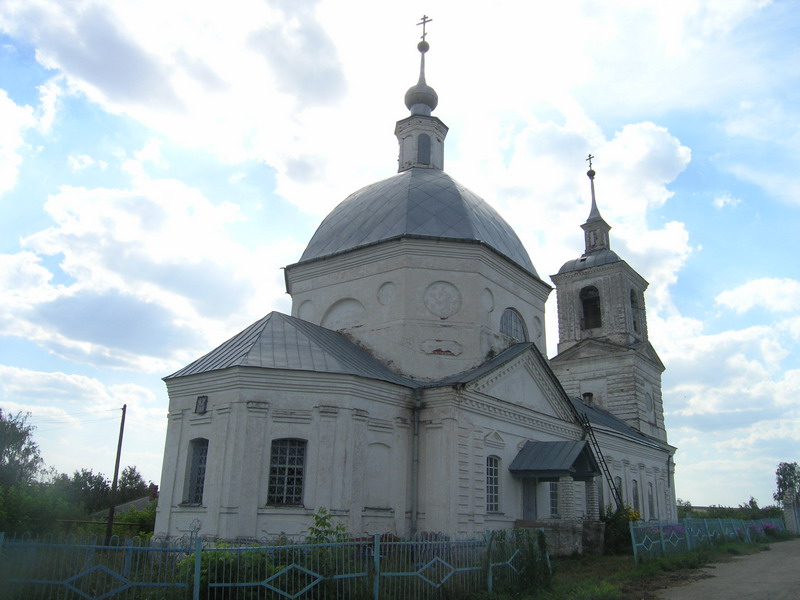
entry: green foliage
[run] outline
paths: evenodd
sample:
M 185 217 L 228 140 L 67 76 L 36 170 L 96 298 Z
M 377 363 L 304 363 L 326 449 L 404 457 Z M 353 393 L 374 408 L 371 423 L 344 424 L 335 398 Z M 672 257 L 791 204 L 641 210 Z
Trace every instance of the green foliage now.
M 235 598 L 239 600 L 255 600 L 261 597 L 263 591 L 257 586 L 238 588 L 209 588 L 209 584 L 232 583 L 262 581 L 279 572 L 283 568 L 273 564 L 265 550 L 250 549 L 239 547 L 233 548 L 224 543 L 219 543 L 216 548 L 203 550 L 200 559 L 200 598 Z M 194 577 L 196 553 L 191 553 L 182 560 L 179 566 L 183 580 L 192 582 Z M 284 589 L 295 594 L 300 588 L 289 583 Z
M 33 440 L 33 426 L 28 424 L 29 413 L 5 414 L 0 408 L 0 486 L 7 488 L 19 484 L 27 484 L 32 483 L 35 477 L 42 469 L 43 463 L 38 446 Z
M 792 501 L 796 499 L 800 493 L 800 467 L 797 462 L 780 462 L 776 470 L 776 491 L 773 495 L 774 500 L 781 502 Z
M 321 544 L 341 542 L 345 541 L 349 537 L 343 524 L 339 523 L 333 524 L 333 515 L 329 513 L 327 509 L 323 507 L 319 507 L 317 511 L 313 516 L 313 524 L 309 527 L 306 542 L 310 544 Z
M 544 531 L 537 529 L 516 528 L 491 532 L 486 553 L 487 563 L 502 563 L 511 559 L 518 550 L 520 554 L 511 561 L 519 573 L 515 574 L 508 568 L 496 568 L 493 572 L 493 587 L 496 592 L 517 592 L 524 591 L 531 593 L 548 589 L 552 581 L 552 572 L 547 551 L 547 546 Z
M 135 466 L 128 466 L 123 469 L 118 481 L 116 500 L 116 504 L 121 504 L 126 502 L 144 497 L 148 492 L 148 486 Z
M 677 501 L 677 515 L 679 520 L 687 518 L 691 518 L 693 515 L 693 509 L 691 501 L 678 498 Z
M 610 506 L 606 508 L 606 512 L 601 519 L 605 524 L 604 543 L 604 552 L 607 554 L 632 554 L 632 546 L 630 534 L 629 523 L 641 520 L 640 514 L 630 506 L 624 505 L 613 510 Z
M 36 534 L 45 533 L 61 533 L 64 529 L 63 525 L 59 525 L 59 521 L 78 519 L 83 516 L 79 508 L 71 504 L 48 485 L 35 483 L 27 485 L 19 483 L 8 487 L 0 486 L 0 531 L 13 532 L 28 532 Z
M 695 509 L 690 517 L 695 518 L 725 519 L 748 520 L 758 520 L 783 517 L 783 511 L 780 507 L 774 506 L 759 507 L 755 498 L 751 497 L 748 501 L 739 505 L 738 507 L 726 507 L 713 505 L 705 509 L 701 513 Z

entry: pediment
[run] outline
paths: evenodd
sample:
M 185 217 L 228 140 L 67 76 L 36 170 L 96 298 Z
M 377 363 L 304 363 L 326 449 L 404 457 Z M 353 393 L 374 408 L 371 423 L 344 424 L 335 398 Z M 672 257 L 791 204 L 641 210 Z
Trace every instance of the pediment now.
M 574 416 L 567 397 L 547 364 L 533 356 L 536 349 L 532 349 L 497 369 L 471 382 L 467 388 L 498 399 L 567 421 L 574 421 Z

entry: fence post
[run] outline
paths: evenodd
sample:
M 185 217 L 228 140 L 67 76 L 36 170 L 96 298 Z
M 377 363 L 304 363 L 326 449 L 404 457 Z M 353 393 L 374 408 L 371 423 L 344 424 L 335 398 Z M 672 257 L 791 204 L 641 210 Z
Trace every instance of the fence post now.
M 195 554 L 194 575 L 193 596 L 193 600 L 200 600 L 201 576 L 201 564 L 202 542 L 201 537 L 198 535 L 195 540 Z
M 633 521 L 629 521 L 629 529 L 633 551 L 635 563 L 637 566 L 639 563 L 639 559 L 637 549 L 637 544 L 634 532 L 634 528 Z
M 690 524 L 688 519 L 684 519 L 683 523 L 684 529 L 684 533 L 686 538 L 687 544 L 687 550 L 690 551 L 692 550 L 692 537 Z M 679 523 L 680 526 L 680 520 Z
M 380 591 L 380 534 L 374 534 L 373 539 L 374 539 L 373 546 L 373 569 L 374 573 L 373 588 L 373 600 L 379 600 Z
M 660 543 L 662 552 L 662 556 L 666 556 L 667 553 L 664 540 L 663 524 L 659 521 L 658 525 L 660 536 Z
M 487 591 L 491 593 L 493 590 L 493 570 L 491 553 L 492 547 L 493 536 L 494 532 L 490 531 L 485 534 L 487 545 L 486 549 L 487 559 Z

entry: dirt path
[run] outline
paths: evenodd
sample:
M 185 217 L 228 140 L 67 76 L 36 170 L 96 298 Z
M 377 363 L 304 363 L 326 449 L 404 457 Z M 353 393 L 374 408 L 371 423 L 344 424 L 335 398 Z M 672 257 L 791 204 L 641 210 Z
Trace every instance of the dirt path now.
M 712 564 L 702 570 L 710 577 L 659 592 L 657 597 L 663 600 L 705 600 L 728 599 L 759 600 L 800 600 L 800 540 L 792 540 L 786 542 L 772 543 L 769 550 L 756 554 L 734 558 L 729 562 Z

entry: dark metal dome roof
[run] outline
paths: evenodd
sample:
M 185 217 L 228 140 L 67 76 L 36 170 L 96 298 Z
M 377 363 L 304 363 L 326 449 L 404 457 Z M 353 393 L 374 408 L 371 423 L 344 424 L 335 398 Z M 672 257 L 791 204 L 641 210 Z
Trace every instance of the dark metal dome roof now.
M 607 248 L 604 248 L 599 250 L 586 254 L 576 259 L 570 260 L 563 264 L 557 273 L 560 274 L 575 271 L 597 266 L 618 262 L 622 261 L 616 253 Z
M 412 168 L 387 179 L 365 187 L 349 196 L 326 217 L 318 228 L 300 259 L 300 263 L 402 237 L 428 238 L 482 243 L 538 277 L 529 255 L 510 225 L 486 202 L 442 171 L 435 169 Z

